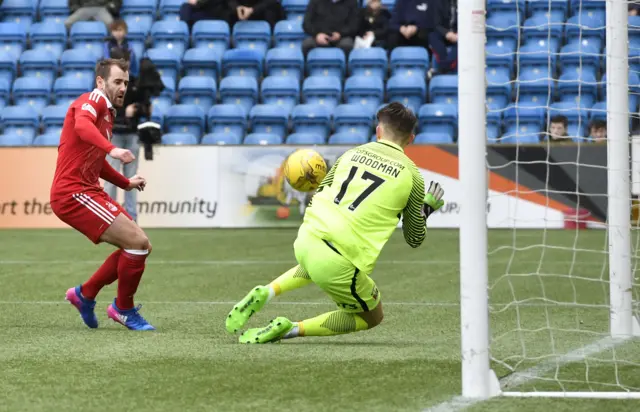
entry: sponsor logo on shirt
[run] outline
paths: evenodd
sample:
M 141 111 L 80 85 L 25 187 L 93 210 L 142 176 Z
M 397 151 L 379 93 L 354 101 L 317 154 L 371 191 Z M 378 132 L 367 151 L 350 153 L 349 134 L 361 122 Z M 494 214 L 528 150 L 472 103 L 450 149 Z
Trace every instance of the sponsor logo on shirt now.
M 422 4 L 416 6 L 417 10 L 423 12 L 427 11 L 428 5 L 426 3 L 422 3 Z
M 97 115 L 96 111 L 93 106 L 87 103 L 84 103 L 81 108 L 82 110 L 90 112 L 94 117 L 97 117 Z

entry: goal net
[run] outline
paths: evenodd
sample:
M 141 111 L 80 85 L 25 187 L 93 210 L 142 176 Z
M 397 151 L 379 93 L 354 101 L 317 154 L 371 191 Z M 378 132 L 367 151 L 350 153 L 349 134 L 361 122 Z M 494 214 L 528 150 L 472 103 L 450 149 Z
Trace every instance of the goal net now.
M 460 247 L 463 395 L 469 397 L 520 396 L 640 398 L 640 330 L 635 303 L 639 301 L 637 258 L 640 242 L 633 205 L 632 187 L 640 186 L 632 157 L 638 146 L 631 134 L 637 122 L 640 81 L 640 24 L 631 11 L 636 5 L 618 0 L 459 0 L 459 173 L 463 192 L 468 194 L 460 208 Z M 484 203 L 503 205 L 501 216 L 488 219 Z M 477 132 L 486 129 L 486 140 Z

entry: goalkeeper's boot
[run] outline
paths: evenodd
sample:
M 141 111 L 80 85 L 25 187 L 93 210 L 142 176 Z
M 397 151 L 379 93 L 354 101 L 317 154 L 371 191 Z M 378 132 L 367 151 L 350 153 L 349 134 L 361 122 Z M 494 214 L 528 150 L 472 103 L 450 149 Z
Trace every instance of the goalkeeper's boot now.
M 139 312 L 141 305 L 137 307 L 127 310 L 122 310 L 117 307 L 114 298 L 114 302 L 108 306 L 107 311 L 108 317 L 126 327 L 130 330 L 139 331 L 149 331 L 156 329 L 151 325 L 141 316 Z
M 71 303 L 78 310 L 83 321 L 88 328 L 98 328 L 98 321 L 94 311 L 96 303 L 95 300 L 92 300 L 84 298 L 81 293 L 81 286 L 76 286 L 78 287 L 68 289 L 66 293 L 65 299 Z
M 235 333 L 245 325 L 251 316 L 261 310 L 266 303 L 269 297 L 269 286 L 257 286 L 250 291 L 242 300 L 237 303 L 228 315 L 225 322 L 226 330 L 231 334 Z
M 292 330 L 294 326 L 291 321 L 284 317 L 278 317 L 270 322 L 265 328 L 253 328 L 246 331 L 239 337 L 239 342 L 249 344 L 257 344 L 274 343 L 280 341 L 288 332 Z

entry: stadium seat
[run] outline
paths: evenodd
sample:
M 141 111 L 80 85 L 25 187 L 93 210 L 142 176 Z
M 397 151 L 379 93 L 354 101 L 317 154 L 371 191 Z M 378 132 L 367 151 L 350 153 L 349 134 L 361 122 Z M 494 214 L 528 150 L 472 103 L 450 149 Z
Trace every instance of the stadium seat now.
M 190 133 L 182 133 L 176 132 L 174 133 L 168 133 L 162 135 L 162 144 L 169 145 L 198 145 L 198 137 Z
M 594 104 L 589 111 L 589 121 L 598 120 L 602 120 L 606 122 L 607 120 L 607 106 L 606 101 L 602 101 Z
M 538 15 L 528 19 L 523 23 L 522 32 L 525 45 L 538 44 L 543 41 L 547 46 L 549 52 L 553 53 L 557 52 L 562 37 L 562 33 L 564 25 L 564 20 L 556 21 L 545 15 Z
M 46 24 L 53 23 L 58 24 L 62 23 L 66 20 L 69 15 L 68 0 L 40 0 L 39 7 L 39 13 L 41 22 Z
M 51 105 L 43 108 L 41 113 L 42 115 L 42 123 L 45 134 L 52 133 L 59 133 L 62 129 L 67 112 L 69 106 L 63 105 Z
M 312 49 L 308 54 L 306 62 L 307 66 L 307 72 L 309 76 L 314 76 L 337 77 L 341 79 L 345 76 L 346 61 L 344 52 L 341 49 L 333 47 L 320 47 Z
M 573 16 L 568 19 L 565 26 L 566 28 L 566 34 L 567 44 L 578 43 L 593 45 L 597 50 L 601 50 L 604 44 L 605 31 L 605 27 L 602 21 L 596 18 L 591 19 L 584 16 Z M 595 1 L 588 3 L 596 3 Z
M 428 144 L 432 145 L 439 144 L 450 144 L 454 143 L 453 136 L 447 133 L 429 132 L 425 132 L 417 135 L 413 143 L 416 144 Z
M 229 48 L 230 38 L 230 28 L 228 22 L 221 20 L 202 20 L 195 23 L 192 29 L 193 46 L 196 48 L 205 48 L 215 50 L 221 53 L 225 51 Z
M 302 43 L 306 36 L 302 28 L 302 23 L 299 21 L 285 20 L 277 22 L 274 29 L 275 47 L 278 48 L 287 48 L 300 50 Z
M 330 136 L 328 140 L 328 144 L 343 145 L 357 145 L 366 144 L 368 141 L 368 135 L 366 135 L 355 133 L 342 132 L 340 133 L 336 133 Z
M 636 49 L 640 48 L 640 16 L 628 16 L 628 35 L 629 49 Z
M 432 79 L 429 85 L 429 94 L 431 103 L 456 104 L 457 106 L 458 92 L 458 80 L 457 75 L 439 75 Z
M 393 12 L 395 6 L 396 0 L 382 0 L 381 2 L 382 6 L 387 8 L 390 12 Z
M 95 74 L 95 68 L 97 60 L 96 56 L 93 54 L 80 49 L 71 49 L 63 51 L 61 58 L 61 64 L 60 64 L 63 75 L 67 76 L 86 77 L 93 78 Z
M 593 11 L 598 12 L 604 12 L 606 6 L 606 2 L 602 0 L 593 0 L 589 1 L 585 0 L 570 0 L 570 12 L 572 16 L 581 13 Z
M 293 133 L 288 135 L 285 141 L 285 144 L 294 145 L 323 145 L 326 143 L 325 138 L 319 135 L 311 133 Z
M 0 14 L 4 22 L 14 22 L 23 25 L 28 30 L 31 24 L 35 19 L 38 0 L 4 0 L 0 7 Z
M 150 16 L 152 19 L 156 12 L 156 0 L 123 0 L 120 9 L 120 17 L 125 18 L 132 16 Z
M 589 110 L 584 106 L 580 107 L 574 102 L 556 102 L 551 105 L 548 112 L 549 124 L 550 124 L 552 118 L 560 115 L 566 117 L 568 121 L 568 135 L 572 137 L 574 141 L 579 141 L 586 136 L 586 130 L 587 132 Z M 548 139 L 548 135 L 545 134 L 545 139 Z
M 171 106 L 169 106 L 169 108 L 163 107 L 154 106 L 153 109 L 150 120 L 161 125 L 164 129 L 164 122 L 165 116 L 168 111 Z
M 497 143 L 498 139 L 501 135 L 502 123 L 502 111 L 487 111 L 486 126 L 486 135 L 489 143 Z
M 37 132 L 39 125 L 38 113 L 33 108 L 26 106 L 7 106 L 2 111 L 2 123 L 5 135 L 16 135 L 21 137 L 28 145 L 32 142 Z
M 424 79 L 429 68 L 429 56 L 427 50 L 423 47 L 397 47 L 391 52 L 390 59 L 391 74 L 394 76 L 397 75 L 404 75 L 420 77 Z
M 557 54 L 549 50 L 548 43 L 544 42 L 526 44 L 521 47 L 516 57 L 517 66 L 518 66 L 520 75 L 525 70 L 537 70 L 537 73 L 542 73 L 544 77 L 554 77 L 556 72 L 556 64 Z
M 628 80 L 629 90 L 630 91 L 628 95 L 629 99 L 629 111 L 633 113 L 637 111 L 638 109 L 640 93 L 640 76 L 635 72 L 629 70 Z M 603 74 L 600 82 L 601 88 L 599 95 L 601 101 L 606 101 L 607 81 L 607 73 Z
M 535 71 L 523 70 L 519 77 L 515 82 L 515 90 L 519 104 L 526 104 L 547 105 L 554 101 L 555 97 L 555 82 L 552 78 L 540 76 L 540 73 Z
M 184 2 L 184 0 L 160 0 L 159 4 L 159 8 L 160 16 L 162 20 L 168 20 L 179 21 L 179 11 L 181 6 Z
M 36 136 L 33 142 L 33 146 L 58 146 L 60 142 L 60 130 L 55 132 L 50 132 Z
M 442 134 L 450 136 L 450 140 L 453 141 L 453 136 L 456 136 L 457 126 L 457 106 L 449 104 L 426 104 L 420 107 L 418 114 L 419 124 L 419 129 L 421 133 Z
M 178 86 L 179 100 L 180 104 L 190 104 L 197 105 L 202 108 L 206 114 L 216 101 L 216 82 L 213 78 L 205 76 L 185 76 L 180 81 Z
M 396 75 L 387 80 L 386 87 L 387 98 L 389 102 L 400 102 L 410 109 L 415 113 L 417 113 L 421 105 L 425 104 L 427 88 L 425 80 L 422 78 L 417 78 L 414 76 Z
M 253 133 L 246 136 L 243 143 L 250 145 L 274 145 L 282 144 L 283 140 L 282 136 L 274 135 L 276 134 L 262 133 Z
M 301 50 L 282 47 L 277 47 L 269 50 L 267 53 L 265 62 L 266 66 L 266 74 L 269 76 L 287 76 L 295 78 L 300 81 L 304 72 L 304 57 Z
M 247 114 L 258 101 L 258 84 L 256 79 L 252 77 L 234 76 L 222 78 L 219 88 L 221 103 L 226 104 L 240 105 Z
M 166 49 L 160 49 L 152 48 L 146 50 L 146 56 L 153 62 L 161 76 L 170 77 L 176 79 L 178 76 L 180 68 L 180 57 L 173 51 Z
M 598 93 L 598 85 L 596 81 L 596 77 L 591 73 L 587 72 L 580 73 L 575 71 L 573 72 L 563 73 L 560 77 L 558 83 L 559 100 L 563 102 L 573 102 L 579 105 L 588 106 L 592 106 L 596 101 Z
M 347 79 L 345 83 L 344 94 L 346 103 L 351 103 L 364 105 L 375 109 L 381 104 L 384 98 L 384 88 L 382 79 L 364 76 L 352 76 Z
M 340 79 L 336 77 L 312 76 L 306 78 L 303 83 L 303 87 L 302 92 L 305 102 L 309 104 L 324 104 L 334 108 L 341 101 L 342 89 Z
M 526 144 L 539 143 L 541 134 L 543 132 L 545 124 L 545 109 L 538 107 L 519 107 L 511 106 L 504 112 L 504 123 L 506 131 L 502 136 L 499 143 L 516 144 Z
M 288 113 L 290 113 L 294 106 L 298 104 L 300 99 L 300 87 L 299 82 L 295 77 L 275 76 L 270 76 L 263 79 L 261 86 L 261 100 L 263 104 L 273 104 L 285 107 Z
M 166 20 L 162 21 L 157 21 L 152 25 L 151 30 L 152 47 L 159 49 L 166 49 L 174 52 L 181 58 L 189 44 L 189 30 L 187 24 L 182 21 L 177 21 Z
M 374 112 L 370 107 L 357 104 L 344 104 L 336 107 L 334 111 L 334 122 L 336 134 L 345 134 L 362 136 L 365 140 L 370 135 L 374 118 Z
M 528 6 L 532 17 L 539 16 L 548 16 L 554 21 L 565 21 L 568 9 L 568 4 L 566 0 L 528 0 Z
M 70 31 L 70 40 L 73 48 L 89 51 L 95 55 L 96 59 L 102 58 L 104 50 L 104 42 L 107 35 L 107 30 L 104 23 L 96 21 L 79 21 L 74 23 Z
M 238 21 L 234 26 L 232 32 L 232 37 L 235 48 L 243 49 L 260 50 L 264 54 L 270 46 L 271 40 L 271 28 L 268 22 L 264 21 L 254 21 L 246 20 L 244 21 Z
M 186 76 L 206 76 L 217 80 L 221 69 L 221 53 L 216 50 L 205 48 L 194 48 L 187 50 L 183 58 L 182 63 Z
M 79 97 L 78 96 L 91 90 L 94 86 L 94 79 L 90 77 L 63 76 L 56 79 L 53 86 L 54 97 L 56 105 L 68 105 Z
M 256 78 L 262 77 L 264 53 L 258 50 L 244 49 L 232 49 L 224 52 L 222 59 L 223 72 L 224 76 L 246 76 Z
M 162 80 L 165 87 L 160 95 L 152 98 L 153 109 L 154 111 L 159 110 L 165 111 L 174 104 L 176 87 L 174 79 L 166 76 L 162 76 Z
M 30 134 L 24 134 L 12 133 L 5 131 L 5 133 L 0 135 L 0 146 L 6 147 L 19 146 L 27 146 L 31 144 L 33 139 Z
M 492 46 L 503 47 L 510 51 L 514 51 L 519 40 L 519 23 L 517 19 L 511 18 L 505 18 L 502 16 L 489 16 L 486 21 L 486 30 L 487 46 Z
M 196 140 L 195 145 L 202 135 L 205 129 L 205 113 L 200 106 L 194 105 L 178 104 L 170 107 L 165 114 L 164 125 L 168 133 L 182 133 L 191 134 Z
M 11 84 L 17 72 L 17 60 L 14 55 L 8 52 L 0 51 L 0 81 L 6 82 L 9 84 Z
M 287 16 L 287 20 L 294 20 L 302 22 L 308 5 L 309 0 L 282 0 L 282 5 L 285 11 Z
M 378 77 L 384 80 L 386 78 L 388 67 L 387 53 L 383 48 L 377 47 L 372 47 L 370 48 L 363 48 L 355 49 L 350 53 L 348 61 L 349 71 L 350 76 L 362 75 L 365 76 L 373 76 Z
M 597 74 L 601 66 L 601 55 L 599 50 L 594 45 L 590 44 L 573 43 L 563 46 L 560 52 L 560 62 L 563 73 L 571 72 L 569 71 L 588 73 L 595 77 Z
M 42 78 L 47 79 L 50 84 L 53 83 L 53 79 L 57 75 L 58 65 L 57 59 L 49 52 L 42 50 L 26 50 L 20 57 L 20 68 L 22 76 L 33 78 Z
M 521 23 L 524 15 L 526 14 L 525 4 L 525 0 L 487 0 L 487 15 L 499 17 L 498 18 L 515 20 Z
M 487 81 L 486 90 L 486 101 L 487 105 L 490 110 L 498 110 L 507 106 L 511 100 L 512 84 L 509 77 L 503 73 L 495 73 L 487 69 L 486 77 Z
M 201 144 L 204 145 L 239 145 L 242 141 L 242 137 L 235 134 L 227 133 L 210 133 L 202 137 Z
M 25 77 L 20 77 L 14 81 L 12 93 L 13 95 L 13 101 L 16 106 L 29 106 L 34 109 L 39 114 L 43 108 L 48 105 L 51 92 L 52 81 L 47 78 Z
M 34 23 L 30 29 L 30 36 L 31 46 L 33 50 L 43 51 L 47 51 L 51 53 L 55 59 L 59 59 L 63 52 L 66 46 L 67 36 L 67 32 L 63 23 L 48 22 L 48 23 L 43 22 L 41 23 Z
M 145 45 L 152 23 L 151 16 L 141 15 L 133 15 L 125 18 L 125 22 L 127 23 L 128 27 L 127 40 L 130 47 L 138 60 L 144 55 Z
M 331 125 L 332 109 L 326 105 L 308 104 L 303 104 L 295 107 L 291 115 L 293 132 L 298 133 L 316 135 L 322 138 L 322 142 L 323 144 L 331 129 Z
M 247 125 L 247 114 L 241 106 L 233 104 L 220 104 L 212 106 L 208 114 L 208 123 L 210 132 L 217 135 L 231 135 L 235 136 L 239 139 L 238 144 L 244 135 Z
M 10 103 L 10 99 L 11 91 L 10 85 L 11 83 L 5 79 L 0 79 L 0 110 L 6 106 Z
M 11 54 L 15 60 L 17 60 L 26 46 L 27 36 L 25 27 L 18 23 L 12 22 L 2 22 L 0 25 L 0 47 L 5 52 Z
M 282 138 L 286 135 L 289 115 L 283 107 L 272 105 L 255 105 L 248 114 L 252 124 L 252 133 L 261 133 L 274 134 Z

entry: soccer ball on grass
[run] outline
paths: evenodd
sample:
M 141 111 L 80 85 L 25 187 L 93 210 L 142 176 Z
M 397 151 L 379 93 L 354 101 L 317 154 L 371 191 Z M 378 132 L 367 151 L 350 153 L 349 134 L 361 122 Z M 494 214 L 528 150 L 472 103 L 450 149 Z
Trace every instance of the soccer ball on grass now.
M 310 149 L 298 149 L 287 158 L 284 164 L 284 175 L 290 185 L 296 190 L 303 192 L 309 192 L 315 190 L 320 184 L 324 178 L 327 172 L 327 167 L 323 157 L 317 151 Z

